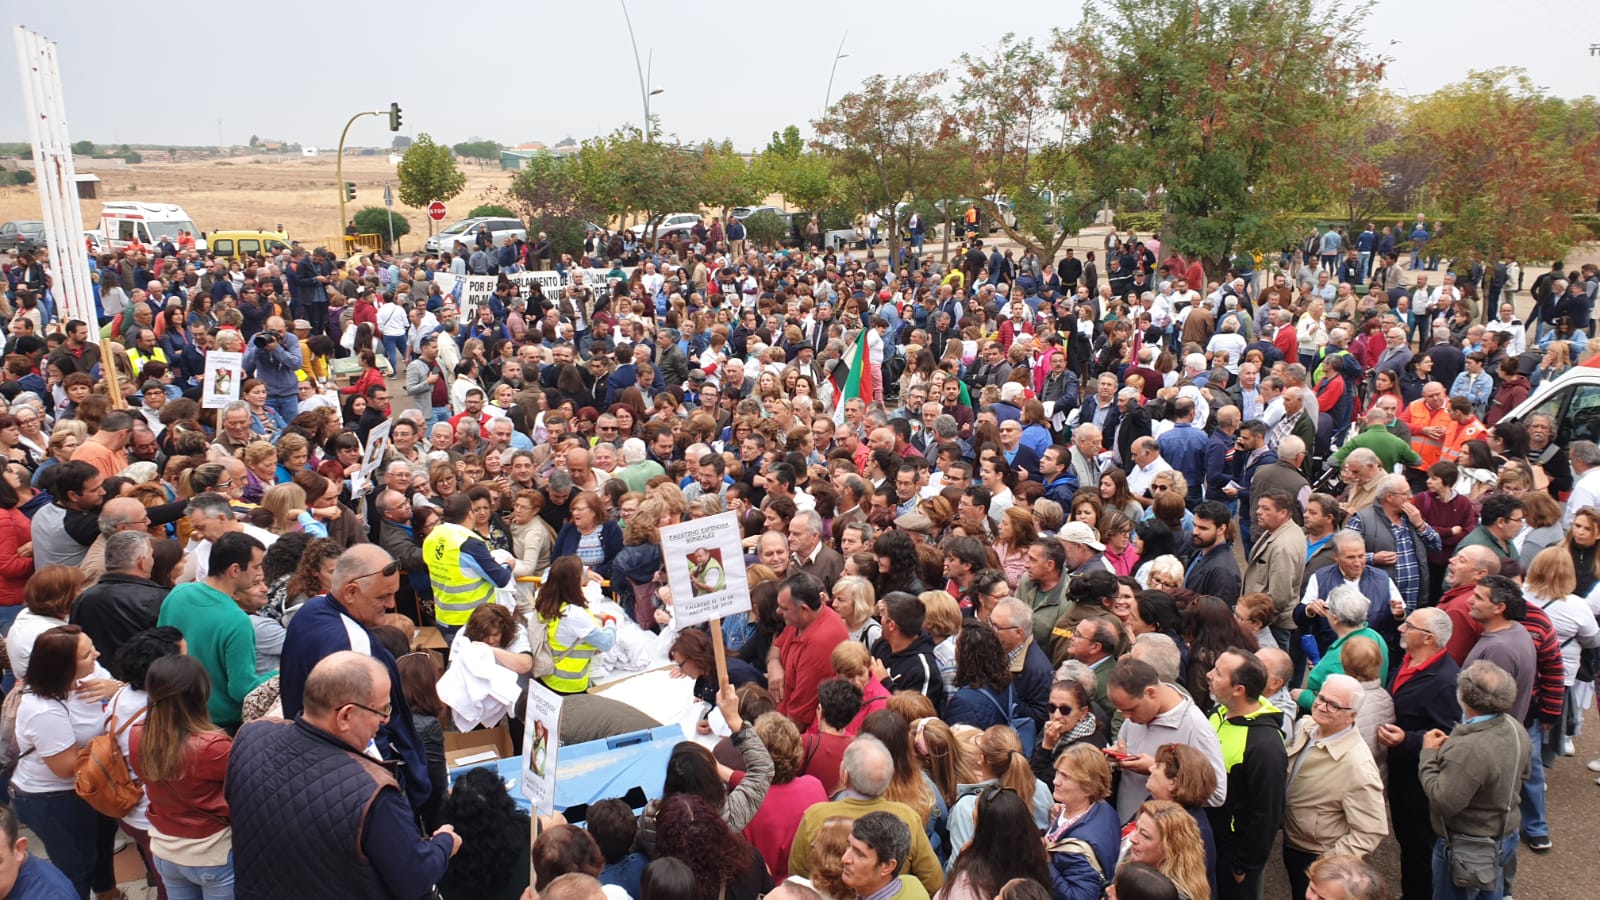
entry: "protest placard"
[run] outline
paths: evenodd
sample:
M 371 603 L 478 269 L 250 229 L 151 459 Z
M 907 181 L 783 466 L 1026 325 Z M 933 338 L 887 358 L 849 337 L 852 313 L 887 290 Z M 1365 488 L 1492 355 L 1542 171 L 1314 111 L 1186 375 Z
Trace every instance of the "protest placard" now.
M 221 409 L 231 402 L 239 400 L 243 376 L 242 367 L 243 353 L 212 350 L 207 354 L 202 387 L 202 407 L 208 409 Z
M 559 725 L 563 699 L 536 680 L 529 684 L 525 716 L 526 724 L 523 746 L 523 769 L 520 781 L 521 790 L 532 806 L 535 814 L 554 812 L 559 736 Z

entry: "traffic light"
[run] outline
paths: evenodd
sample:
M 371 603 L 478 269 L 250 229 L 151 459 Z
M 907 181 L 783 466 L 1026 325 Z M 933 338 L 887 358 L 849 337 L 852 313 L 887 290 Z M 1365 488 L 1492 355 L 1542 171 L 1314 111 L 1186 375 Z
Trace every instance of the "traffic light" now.
M 356 200 L 356 186 L 354 182 L 347 181 L 343 182 L 345 194 L 345 199 L 347 202 Z
M 402 121 L 401 114 L 401 109 L 397 103 L 392 102 L 389 111 L 389 125 L 391 132 L 397 132 L 400 130 Z

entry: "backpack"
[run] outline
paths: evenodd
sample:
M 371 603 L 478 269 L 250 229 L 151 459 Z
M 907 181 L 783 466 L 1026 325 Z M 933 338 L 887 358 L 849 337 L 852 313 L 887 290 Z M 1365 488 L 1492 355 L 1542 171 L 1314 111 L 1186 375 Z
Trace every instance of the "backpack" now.
M 110 719 L 108 732 L 95 737 L 79 752 L 75 766 L 74 789 L 77 795 L 99 813 L 113 819 L 119 819 L 131 812 L 144 797 L 143 788 L 132 773 L 118 741 L 119 736 L 149 708 L 145 706 L 119 726 L 114 715 Z
M 16 735 L 17 713 L 25 689 L 19 682 L 0 704 L 0 778 L 9 781 L 22 755 Z
M 1029 715 L 1017 715 L 1014 694 L 1015 687 L 1014 683 L 1008 687 L 1006 705 L 1002 706 L 997 698 L 988 689 L 980 691 L 1001 713 L 1006 722 L 1017 734 L 1021 744 L 1029 754 L 1037 744 L 1037 724 Z
M 537 678 L 553 674 L 555 669 L 553 652 L 549 642 L 549 633 L 546 625 L 536 612 L 529 615 L 529 626 L 526 630 L 530 646 L 529 652 L 533 660 L 530 678 Z

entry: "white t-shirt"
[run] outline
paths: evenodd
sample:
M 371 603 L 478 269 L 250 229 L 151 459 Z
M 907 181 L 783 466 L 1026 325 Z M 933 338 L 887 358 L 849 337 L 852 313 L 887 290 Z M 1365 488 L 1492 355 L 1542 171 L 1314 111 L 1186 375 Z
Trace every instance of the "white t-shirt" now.
M 205 540 L 200 540 L 194 543 L 191 555 L 194 560 L 195 572 L 193 581 L 203 581 L 209 576 L 209 558 L 211 554 L 212 542 Z M 241 523 L 240 527 L 247 534 L 261 542 L 263 546 L 269 549 L 276 540 L 277 536 L 259 527 L 245 523 Z
M 25 608 L 20 612 L 7 633 L 6 646 L 13 672 L 19 680 L 26 677 L 33 647 L 38 637 L 50 629 L 67 624 L 64 620 L 39 615 Z
M 122 689 L 110 701 L 104 715 L 104 733 L 111 733 L 110 721 L 113 715 L 117 720 L 117 727 L 123 729 L 118 736 L 118 743 L 125 759 L 131 759 L 130 738 L 133 728 L 145 718 L 145 709 L 149 703 L 147 694 L 130 686 Z M 148 818 L 149 799 L 144 795 L 137 806 L 121 820 L 138 829 L 145 831 L 150 829 Z
M 16 732 L 20 756 L 11 784 L 26 793 L 45 793 L 72 789 L 75 783 L 72 777 L 61 778 L 52 772 L 44 760 L 87 742 L 104 731 L 104 718 L 100 702 L 74 700 L 60 701 L 43 698 L 28 692 L 19 702 Z M 90 679 L 105 679 L 111 676 L 97 664 Z

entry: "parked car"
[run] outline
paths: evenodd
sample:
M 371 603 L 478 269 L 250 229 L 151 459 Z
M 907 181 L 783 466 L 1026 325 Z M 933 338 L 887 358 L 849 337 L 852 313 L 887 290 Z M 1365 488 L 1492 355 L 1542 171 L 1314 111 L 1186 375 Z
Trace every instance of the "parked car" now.
M 1565 447 L 1577 440 L 1600 442 L 1600 368 L 1579 364 L 1555 379 L 1541 383 L 1530 396 L 1510 412 L 1502 421 L 1526 422 L 1535 413 L 1550 414 L 1557 424 L 1557 432 L 1552 438 L 1552 443 Z M 1527 372 L 1538 365 L 1539 353 L 1528 353 L 1518 359 L 1523 371 Z
M 424 249 L 429 252 L 445 252 L 453 250 L 455 243 L 459 241 L 471 248 L 475 247 L 476 233 L 480 225 L 487 225 L 495 247 L 501 246 L 506 236 L 525 241 L 528 237 L 526 225 L 519 220 L 495 217 L 473 217 L 456 222 L 426 240 Z
M 792 214 L 776 206 L 761 205 L 748 207 L 742 206 L 733 208 L 730 213 L 730 218 L 742 220 L 760 212 L 771 212 L 776 214 L 787 222 Z
M 248 231 L 216 231 L 209 236 L 211 250 L 216 257 L 228 259 L 238 259 L 265 254 L 274 254 L 288 247 L 290 239 L 287 234 L 280 232 Z
M 105 201 L 102 207 L 100 230 L 113 250 L 121 250 L 136 240 L 148 248 L 153 248 L 164 239 L 177 243 L 180 232 L 188 232 L 195 239 L 195 248 L 203 253 L 208 249 L 205 235 L 195 225 L 188 213 L 180 205 L 147 201 Z
M 0 226 L 0 251 L 16 251 L 31 250 L 45 244 L 43 221 L 20 220 L 7 222 Z

